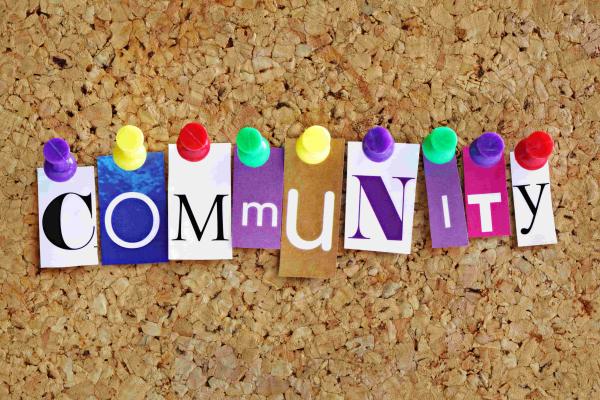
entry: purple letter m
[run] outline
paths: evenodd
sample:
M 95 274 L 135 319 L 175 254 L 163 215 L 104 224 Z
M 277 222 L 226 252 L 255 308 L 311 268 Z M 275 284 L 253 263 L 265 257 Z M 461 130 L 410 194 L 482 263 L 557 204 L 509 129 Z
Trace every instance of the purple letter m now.
M 378 176 L 354 175 L 359 181 L 360 186 L 359 193 L 358 221 L 356 233 L 350 238 L 355 239 L 370 239 L 362 235 L 360 229 L 361 207 L 362 190 L 364 192 L 382 229 L 387 240 L 402 240 L 403 224 L 403 220 L 405 189 L 406 183 L 415 178 L 399 177 L 392 177 L 401 181 L 402 187 L 402 216 L 399 215 L 381 177 Z

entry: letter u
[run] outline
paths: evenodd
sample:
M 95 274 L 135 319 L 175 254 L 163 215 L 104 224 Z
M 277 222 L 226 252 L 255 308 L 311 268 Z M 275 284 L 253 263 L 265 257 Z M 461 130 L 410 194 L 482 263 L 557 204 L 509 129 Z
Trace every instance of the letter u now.
M 305 240 L 300 237 L 297 230 L 298 204 L 298 191 L 295 189 L 290 189 L 288 193 L 288 204 L 286 218 L 286 234 L 289 241 L 293 246 L 303 250 L 311 250 L 316 248 L 320 245 L 323 251 L 329 251 L 332 247 L 332 240 L 335 199 L 335 194 L 331 191 L 327 191 L 324 196 L 323 221 L 321 234 L 315 240 Z

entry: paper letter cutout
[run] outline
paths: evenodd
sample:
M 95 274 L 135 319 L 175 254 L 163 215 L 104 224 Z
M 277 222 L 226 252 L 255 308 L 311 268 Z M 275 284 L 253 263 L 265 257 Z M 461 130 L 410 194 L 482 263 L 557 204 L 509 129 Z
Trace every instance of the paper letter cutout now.
M 465 197 L 465 204 L 469 237 L 479 237 L 510 236 L 510 218 L 506 178 L 505 160 L 503 156 L 497 164 L 489 168 L 479 167 L 470 157 L 468 146 L 463 149 Z
M 38 186 L 39 237 L 40 243 L 40 260 L 41 268 L 84 266 L 85 265 L 98 265 L 96 222 L 96 193 L 94 171 L 94 167 L 78 167 L 74 176 L 66 182 L 56 182 L 49 179 L 42 168 L 37 168 Z
M 188 240 L 182 236 L 182 227 L 183 223 L 182 219 L 184 209 L 194 232 L 195 236 L 198 241 L 202 240 L 203 235 L 214 211 L 216 208 L 216 222 L 217 232 L 214 241 L 226 241 L 224 233 L 223 200 L 229 195 L 221 194 L 216 195 L 201 230 L 186 195 L 182 194 L 173 194 L 179 201 L 179 215 L 177 223 L 178 228 L 177 235 L 173 240 L 177 241 Z
M 271 147 L 269 160 L 262 167 L 255 168 L 249 167 L 241 163 L 234 148 L 233 189 L 232 212 L 232 225 L 233 247 L 242 248 L 252 248 L 279 249 L 281 242 L 281 229 L 283 194 L 283 178 L 284 172 L 283 149 Z
M 423 157 L 425 177 L 428 201 L 430 232 L 432 241 L 432 248 L 438 248 L 459 247 L 468 245 L 468 238 L 466 220 L 461 185 L 457 165 L 456 157 L 444 164 L 431 163 L 427 158 Z
M 536 170 L 529 170 L 522 168 L 514 158 L 514 153 L 510 152 L 511 174 L 517 239 L 518 247 L 551 244 L 557 243 L 556 231 L 551 197 L 549 167 L 548 163 Z
M 375 162 L 366 157 L 363 151 L 361 142 L 349 142 L 347 160 L 345 231 L 344 248 L 409 254 L 411 250 L 412 234 L 417 174 L 418 170 L 419 144 L 394 144 L 394 152 L 390 158 L 382 162 Z
M 266 209 L 270 211 L 271 219 L 271 227 L 276 228 L 279 224 L 280 219 L 278 209 L 273 203 L 243 202 L 242 207 L 242 227 L 248 227 L 249 223 L 248 221 L 250 209 L 256 209 L 256 227 L 263 227 L 263 218 L 264 210 Z
M 102 156 L 98 158 L 98 178 L 100 209 L 101 243 L 102 264 L 133 264 L 167 262 L 167 214 L 165 190 L 164 157 L 162 152 L 149 152 L 143 166 L 133 171 L 122 170 L 114 162 L 112 156 Z
M 441 197 L 443 213 L 444 223 L 444 228 L 451 228 L 452 226 L 450 219 L 448 202 L 448 198 L 447 195 L 442 195 Z
M 117 196 L 109 203 L 104 216 L 104 224 L 108 237 L 115 243 L 121 247 L 129 249 L 135 249 L 143 247 L 150 243 L 157 235 L 160 224 L 160 215 L 157 206 L 149 197 L 142 193 L 132 192 L 126 192 Z M 142 201 L 148 208 L 151 212 L 151 217 L 152 225 L 150 230 L 144 238 L 138 241 L 131 242 L 121 239 L 116 233 L 112 223 L 114 211 L 124 200 L 135 199 Z
M 474 204 L 479 205 L 481 228 L 481 232 L 491 232 L 493 229 L 492 222 L 492 218 L 491 203 L 501 203 L 501 198 L 500 193 L 486 193 L 484 194 L 476 194 L 467 196 L 467 204 L 472 205 Z
M 288 193 L 288 203 L 286 219 L 287 224 L 286 229 L 286 234 L 290 243 L 297 248 L 303 250 L 313 250 L 320 246 L 322 250 L 326 252 L 331 250 L 332 244 L 333 219 L 335 203 L 335 195 L 332 191 L 327 191 L 324 196 L 323 217 L 323 222 L 320 235 L 315 240 L 305 240 L 299 236 L 297 227 L 298 211 L 298 191 L 295 189 L 290 189 Z
M 287 139 L 285 146 L 285 167 L 284 178 L 283 223 L 279 275 L 288 277 L 325 278 L 333 276 L 335 272 L 339 235 L 340 201 L 343 177 L 344 155 L 344 139 L 332 139 L 330 153 L 326 160 L 319 164 L 311 165 L 302 162 L 296 155 L 296 139 Z M 333 200 L 333 213 L 327 204 Z M 294 204 L 297 195 L 298 205 Z M 290 238 L 287 232 L 293 233 Z
M 169 222 L 169 260 L 208 260 L 232 258 L 231 219 L 231 143 L 212 143 L 208 155 L 202 160 L 195 162 L 187 161 L 180 156 L 174 143 L 169 145 L 168 214 Z

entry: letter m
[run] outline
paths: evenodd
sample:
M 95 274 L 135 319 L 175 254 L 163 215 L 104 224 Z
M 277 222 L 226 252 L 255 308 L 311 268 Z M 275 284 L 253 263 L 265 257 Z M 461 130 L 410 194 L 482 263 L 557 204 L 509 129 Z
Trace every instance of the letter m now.
M 203 225 L 202 229 L 200 229 L 191 208 L 186 195 L 180 194 L 174 194 L 179 200 L 179 224 L 178 235 L 174 240 L 187 240 L 182 238 L 182 215 L 184 209 L 187 214 L 197 239 L 199 241 L 201 240 L 207 225 L 216 206 L 217 220 L 217 237 L 212 241 L 220 241 L 229 240 L 224 237 L 223 201 L 223 200 L 227 195 L 220 194 L 216 196 L 214 201 Z
M 265 203 L 263 204 L 255 202 L 249 202 L 251 203 L 243 202 L 242 221 L 242 226 L 248 226 L 248 219 L 249 209 L 252 208 L 256 209 L 257 226 L 262 228 L 263 224 L 263 217 L 264 209 L 267 208 L 271 211 L 271 226 L 276 228 L 277 224 L 278 211 L 276 206 L 272 203 Z

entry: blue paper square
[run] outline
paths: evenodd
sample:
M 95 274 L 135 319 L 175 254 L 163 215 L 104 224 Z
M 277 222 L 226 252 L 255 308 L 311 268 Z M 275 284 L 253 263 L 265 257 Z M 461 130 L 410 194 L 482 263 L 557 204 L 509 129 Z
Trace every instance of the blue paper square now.
M 168 258 L 167 208 L 165 187 L 164 156 L 162 152 L 147 153 L 147 158 L 143 166 L 133 171 L 122 170 L 114 162 L 112 156 L 98 156 L 98 175 L 101 239 L 101 254 L 102 264 L 133 264 L 167 262 Z

